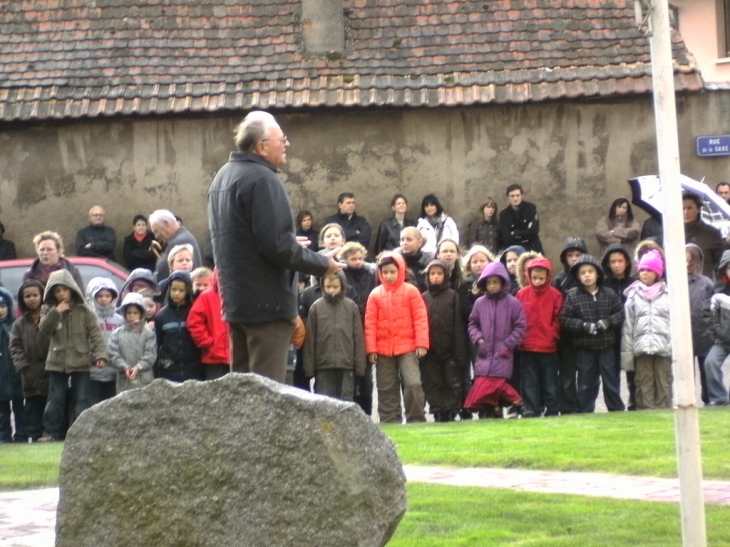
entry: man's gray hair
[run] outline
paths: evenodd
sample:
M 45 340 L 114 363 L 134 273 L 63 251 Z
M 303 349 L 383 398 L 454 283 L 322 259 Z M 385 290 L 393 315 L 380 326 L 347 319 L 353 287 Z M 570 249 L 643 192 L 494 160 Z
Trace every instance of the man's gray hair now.
M 237 127 L 235 131 L 234 141 L 238 149 L 243 152 L 253 152 L 257 144 L 268 137 L 270 127 L 279 127 L 273 115 L 263 111 L 254 111 L 249 113 Z
M 177 223 L 177 220 L 174 214 L 168 210 L 155 210 L 149 217 L 149 225 L 151 226 L 154 224 L 164 224 L 168 225 Z

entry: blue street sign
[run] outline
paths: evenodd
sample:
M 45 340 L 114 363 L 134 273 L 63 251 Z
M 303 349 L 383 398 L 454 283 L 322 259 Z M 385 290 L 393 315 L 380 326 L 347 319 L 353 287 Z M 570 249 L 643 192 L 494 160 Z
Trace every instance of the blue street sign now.
M 730 155 L 730 135 L 720 135 L 716 136 L 701 136 L 696 138 L 696 145 L 697 155 L 701 157 Z

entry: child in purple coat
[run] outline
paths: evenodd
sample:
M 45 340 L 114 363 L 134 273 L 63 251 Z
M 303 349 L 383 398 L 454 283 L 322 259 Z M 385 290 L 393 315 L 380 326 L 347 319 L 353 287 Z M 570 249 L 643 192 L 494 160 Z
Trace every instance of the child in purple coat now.
M 514 351 L 521 342 L 526 331 L 526 318 L 520 302 L 510 294 L 510 276 L 502 262 L 493 262 L 484 269 L 477 283 L 477 287 L 486 293 L 476 300 L 470 316 L 468 330 L 471 341 L 477 345 L 477 355 L 474 367 L 475 381 L 467 397 L 464 407 L 471 410 L 479 410 L 487 406 L 495 406 L 505 404 L 512 405 L 506 417 L 526 416 L 529 411 L 523 408 L 522 397 L 506 382 L 512 376 Z

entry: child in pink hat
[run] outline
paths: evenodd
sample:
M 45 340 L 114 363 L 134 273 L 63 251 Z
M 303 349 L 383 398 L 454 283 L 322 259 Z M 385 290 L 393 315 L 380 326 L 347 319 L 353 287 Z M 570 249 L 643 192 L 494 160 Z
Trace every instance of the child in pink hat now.
M 663 279 L 664 271 L 664 260 L 659 250 L 650 250 L 641 257 L 638 267 L 639 280 L 630 285 L 624 292 L 627 297 L 621 347 L 621 367 L 628 371 L 635 370 L 636 396 L 636 409 L 672 408 L 672 385 L 669 298 L 666 283 Z

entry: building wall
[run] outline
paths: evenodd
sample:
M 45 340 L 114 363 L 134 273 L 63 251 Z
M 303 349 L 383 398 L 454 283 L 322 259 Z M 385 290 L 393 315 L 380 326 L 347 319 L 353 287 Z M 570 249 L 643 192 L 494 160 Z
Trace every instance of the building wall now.
M 679 18 L 679 31 L 688 49 L 696 59 L 705 82 L 730 82 L 730 58 L 727 58 L 721 46 L 722 38 L 722 22 L 718 20 L 718 4 L 723 0 L 671 0 L 670 4 L 678 8 Z
M 595 223 L 617 196 L 630 196 L 626 178 L 657 172 L 653 116 L 649 96 L 622 101 L 493 106 L 431 110 L 316 111 L 278 114 L 282 127 L 290 139 L 289 162 L 282 176 L 289 190 L 294 211 L 304 207 L 313 210 L 316 223 L 336 210 L 336 196 L 343 191 L 353 191 L 357 197 L 357 211 L 369 218 L 374 228 L 389 215 L 391 196 L 398 191 L 408 196 L 410 216 L 417 216 L 422 196 L 433 191 L 441 198 L 447 212 L 455 217 L 463 234 L 484 198 L 494 196 L 502 208 L 507 202 L 504 191 L 509 183 L 521 183 L 528 199 L 539 206 L 542 238 L 549 256 L 556 258 L 565 235 L 582 235 L 596 251 Z M 7 228 L 5 237 L 15 241 L 22 256 L 33 256 L 32 235 L 48 228 L 61 232 L 70 255 L 76 231 L 88 223 L 86 215 L 91 205 L 100 204 L 107 209 L 107 223 L 117 229 L 120 255 L 122 237 L 130 232 L 132 215 L 166 207 L 179 215 L 202 243 L 206 234 L 206 191 L 218 167 L 224 163 L 232 146 L 232 133 L 240 115 L 193 119 L 126 120 L 0 128 L 0 218 Z M 694 155 L 695 136 L 726 132 L 730 120 L 730 102 L 725 91 L 679 98 L 681 160 L 684 174 L 712 183 L 730 178 L 728 157 L 701 159 Z

